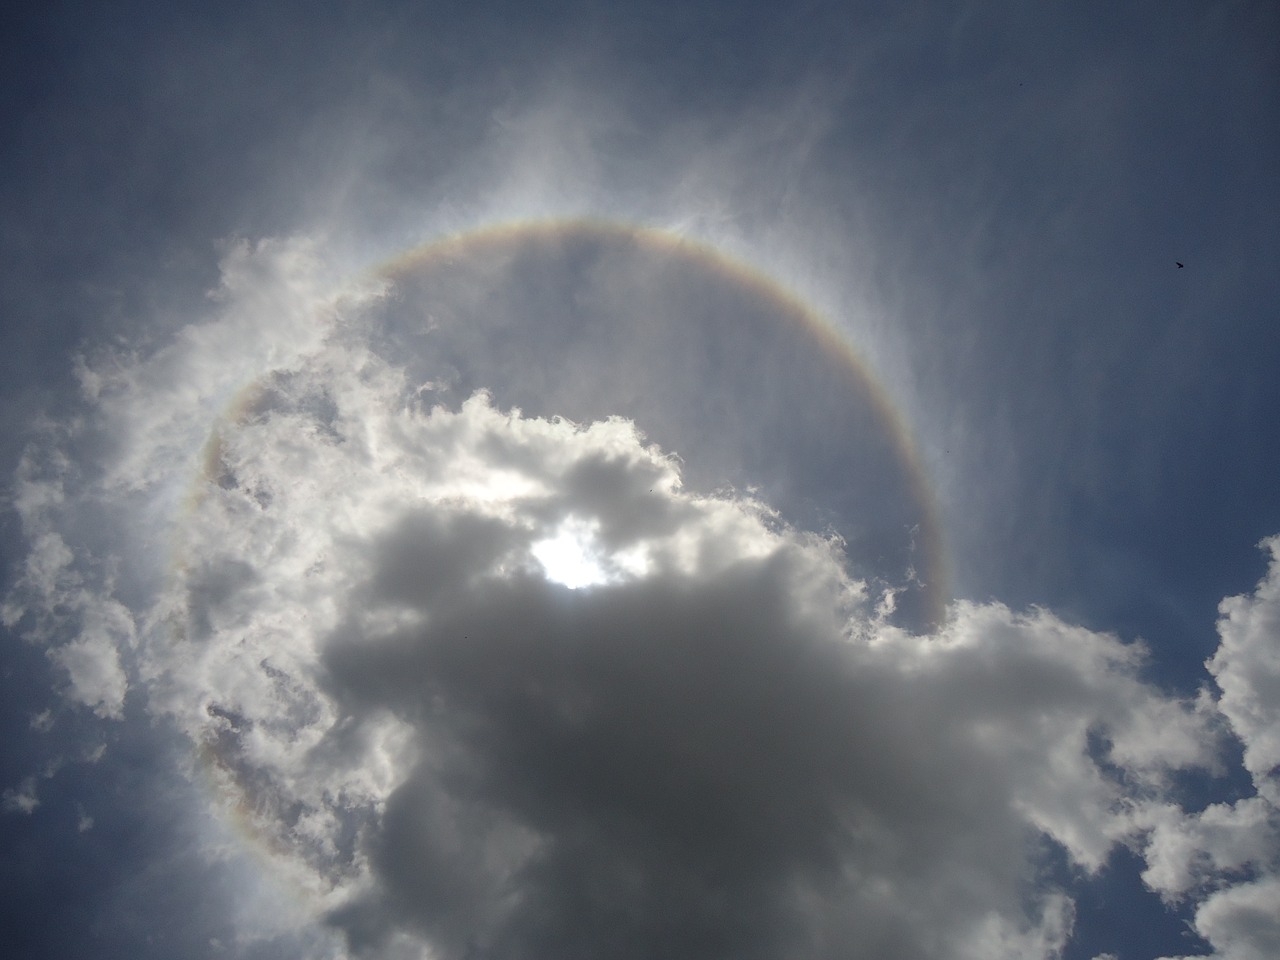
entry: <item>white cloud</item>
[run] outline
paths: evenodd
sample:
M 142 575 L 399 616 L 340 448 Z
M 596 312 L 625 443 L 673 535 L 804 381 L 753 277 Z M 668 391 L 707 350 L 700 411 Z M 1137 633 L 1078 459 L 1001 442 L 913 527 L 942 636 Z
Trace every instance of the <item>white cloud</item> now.
M 1220 604 L 1220 648 L 1206 665 L 1222 691 L 1216 706 L 1242 744 L 1244 764 L 1253 780 L 1257 795 L 1231 803 L 1214 804 L 1197 813 L 1185 813 L 1172 806 L 1148 810 L 1144 881 L 1168 899 L 1197 894 L 1195 927 L 1222 960 L 1259 960 L 1280 955 L 1280 728 L 1280 538 L 1271 537 L 1261 545 L 1272 554 L 1269 569 L 1252 594 L 1229 597 Z
M 90 587 L 76 563 L 74 555 L 59 532 L 46 529 L 36 534 L 17 588 L 0 610 L 0 620 L 10 628 L 26 623 L 28 637 L 48 645 L 48 656 L 68 674 L 70 699 L 94 709 L 101 717 L 118 719 L 122 713 L 127 681 L 119 659 L 120 651 L 132 645 L 135 630 L 132 615 L 124 605 Z M 38 529 L 47 523 L 42 514 L 30 515 L 33 521 L 27 525 Z M 49 723 L 48 717 L 42 713 L 41 726 Z
M 41 804 L 38 796 L 35 777 L 26 777 L 17 788 L 6 789 L 0 797 L 0 801 L 7 812 L 16 812 L 30 815 Z
M 4 622 L 24 628 L 68 672 L 70 697 L 105 717 L 118 716 L 131 682 L 151 712 L 185 730 L 232 817 L 304 893 L 313 915 L 344 931 L 354 952 L 383 957 L 425 945 L 446 956 L 656 955 L 953 958 L 1056 957 L 1071 933 L 1073 904 L 1044 874 L 1046 843 L 1058 843 L 1081 872 L 1097 871 L 1117 842 L 1143 845 L 1153 888 L 1198 900 L 1197 926 L 1226 959 L 1260 955 L 1274 933 L 1264 910 L 1276 890 L 1274 794 L 1276 566 L 1253 595 L 1224 602 L 1221 651 L 1210 664 L 1223 698 L 1177 699 L 1143 681 L 1144 649 L 1037 610 L 1019 614 L 998 603 L 957 603 L 934 633 L 919 637 L 886 621 L 884 600 L 847 573 L 841 543 L 795 530 L 754 499 L 685 490 L 677 463 L 622 418 L 582 425 L 499 410 L 484 392 L 455 408 L 428 408 L 400 368 L 375 352 L 358 316 L 377 288 L 324 282 L 315 250 L 270 244 L 234 250 L 216 314 L 146 359 L 120 354 L 82 369 L 88 415 L 28 458 L 17 504 L 32 548 Z M 1223 717 L 1243 741 L 1260 796 L 1188 814 L 1168 789 L 1174 771 L 1220 765 Z
M 127 682 L 119 657 L 120 640 L 109 628 L 86 633 L 69 643 L 55 648 L 49 652 L 52 658 L 65 668 L 70 677 L 72 699 L 93 709 L 103 717 L 119 718 L 122 713 Z M 124 611 L 117 605 L 108 608 L 110 612 Z M 133 625 L 126 621 L 129 628 Z
M 1258 790 L 1273 806 L 1280 805 L 1280 537 L 1272 537 L 1262 544 L 1271 554 L 1270 570 L 1252 595 L 1231 597 L 1221 602 L 1219 628 L 1222 644 L 1207 665 L 1222 691 L 1219 707 L 1244 744 L 1244 762 Z
M 1171 899 L 1177 899 L 1230 873 L 1238 873 L 1248 868 L 1266 868 L 1280 849 L 1280 826 L 1274 807 L 1262 797 L 1252 797 L 1232 804 L 1214 803 L 1198 813 L 1187 814 L 1172 804 L 1149 808 L 1143 814 L 1148 833 L 1145 854 L 1148 866 L 1143 876 L 1149 886 Z
M 1223 960 L 1269 960 L 1280 955 L 1280 878 L 1273 874 L 1264 879 L 1232 885 L 1210 894 L 1198 908 L 1195 919 L 1196 928 L 1215 948 L 1214 957 Z

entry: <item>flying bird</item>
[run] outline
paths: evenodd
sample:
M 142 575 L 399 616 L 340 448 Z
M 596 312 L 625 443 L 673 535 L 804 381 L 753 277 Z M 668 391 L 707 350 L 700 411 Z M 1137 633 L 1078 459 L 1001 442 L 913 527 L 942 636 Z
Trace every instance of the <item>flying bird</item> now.
M 1177 268 L 1180 269 L 1184 268 L 1184 264 L 1181 262 L 1175 261 Z

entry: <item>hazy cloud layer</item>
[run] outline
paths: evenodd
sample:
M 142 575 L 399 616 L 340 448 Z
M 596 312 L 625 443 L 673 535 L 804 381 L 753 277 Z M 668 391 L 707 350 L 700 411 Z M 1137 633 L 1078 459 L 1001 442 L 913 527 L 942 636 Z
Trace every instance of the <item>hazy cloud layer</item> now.
M 1072 900 L 1049 866 L 1057 849 L 1081 872 L 1098 871 L 1118 842 L 1143 851 L 1147 883 L 1169 899 L 1193 898 L 1198 931 L 1231 960 L 1275 955 L 1278 876 L 1276 658 L 1280 560 L 1252 593 L 1223 601 L 1220 650 L 1208 667 L 1219 689 L 1181 700 L 1147 682 L 1143 647 L 1067 623 L 1049 611 L 960 602 L 932 635 L 913 635 L 888 619 L 889 598 L 848 575 L 841 542 L 798 531 L 751 497 L 685 490 L 678 463 L 624 419 L 581 424 L 498 409 L 484 392 L 449 407 L 373 348 L 363 320 L 379 289 L 333 283 L 314 244 L 271 243 L 232 249 L 214 314 L 151 353 L 86 359 L 83 417 L 49 430 L 26 457 L 16 499 L 31 549 L 4 618 L 47 649 L 73 700 L 109 723 L 132 703 L 180 729 L 194 745 L 195 776 L 215 784 L 215 806 L 242 828 L 306 905 L 303 916 L 339 931 L 351 955 L 523 958 L 581 956 L 1013 958 L 1057 956 L 1072 931 Z M 1221 767 L 1238 737 L 1257 795 L 1196 811 L 1179 803 L 1179 772 Z M 13 786 L 5 803 L 20 811 L 36 804 L 34 781 Z

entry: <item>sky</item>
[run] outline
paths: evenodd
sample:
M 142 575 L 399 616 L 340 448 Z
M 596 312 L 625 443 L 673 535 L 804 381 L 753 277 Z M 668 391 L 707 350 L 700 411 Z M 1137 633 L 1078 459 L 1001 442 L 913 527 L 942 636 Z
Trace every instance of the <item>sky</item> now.
M 562 960 L 566 958 L 1256 960 L 1280 956 L 1280 217 L 1280 14 L 1272 3 L 433 3 L 49 3 L 3 13 L 0 162 L 0 940 L 13 957 Z

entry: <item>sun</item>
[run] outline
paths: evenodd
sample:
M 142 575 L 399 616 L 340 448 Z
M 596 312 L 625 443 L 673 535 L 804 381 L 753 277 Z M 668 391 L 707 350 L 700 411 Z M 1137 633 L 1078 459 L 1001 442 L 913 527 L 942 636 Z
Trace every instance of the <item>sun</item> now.
M 608 583 L 617 579 L 616 573 L 609 572 L 607 557 L 601 549 L 598 538 L 598 523 L 571 516 L 560 525 L 553 536 L 541 540 L 533 544 L 530 552 L 542 567 L 547 580 L 560 584 L 572 590 Z

